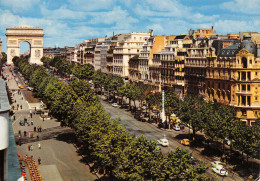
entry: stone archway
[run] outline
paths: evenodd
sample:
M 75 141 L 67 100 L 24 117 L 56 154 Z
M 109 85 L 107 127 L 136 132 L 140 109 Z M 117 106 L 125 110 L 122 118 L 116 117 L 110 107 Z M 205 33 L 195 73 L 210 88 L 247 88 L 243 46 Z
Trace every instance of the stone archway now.
M 12 61 L 13 57 L 18 56 L 19 58 L 20 54 L 20 43 L 23 42 L 28 42 L 30 46 L 30 54 L 29 63 L 32 64 L 37 64 L 42 65 L 42 62 L 39 60 L 42 58 L 43 54 L 43 38 L 44 34 L 43 32 L 43 28 L 35 27 L 23 26 L 20 26 L 16 27 L 10 27 L 6 28 L 7 46 L 7 61 L 8 65 L 13 63 Z

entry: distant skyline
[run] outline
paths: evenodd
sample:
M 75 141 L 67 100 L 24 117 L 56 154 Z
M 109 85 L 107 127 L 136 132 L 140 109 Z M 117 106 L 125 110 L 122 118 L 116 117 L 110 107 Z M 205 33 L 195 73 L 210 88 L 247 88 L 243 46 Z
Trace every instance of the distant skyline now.
M 0 0 L 0 37 L 3 42 L 2 50 L 6 52 L 6 39 L 5 37 L 6 27 L 20 26 L 25 25 L 44 28 L 44 47 L 56 47 L 73 46 L 80 43 L 85 39 L 100 37 L 111 36 L 114 31 L 115 34 L 133 32 L 147 32 L 152 28 L 155 34 L 161 35 L 182 34 L 186 34 L 190 28 L 195 30 L 199 28 L 211 28 L 212 25 L 218 34 L 237 33 L 244 31 L 260 32 L 260 0 L 220 0 L 216 1 L 210 0 L 91 0 Z

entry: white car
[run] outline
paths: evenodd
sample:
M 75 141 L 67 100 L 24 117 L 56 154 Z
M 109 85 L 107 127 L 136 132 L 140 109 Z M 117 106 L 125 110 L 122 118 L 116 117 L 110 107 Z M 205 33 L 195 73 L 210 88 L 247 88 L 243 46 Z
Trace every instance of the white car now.
M 164 139 L 157 140 L 157 143 L 161 145 L 166 147 L 169 146 L 169 143 L 167 139 L 166 138 L 162 138 Z
M 179 125 L 175 125 L 173 128 L 174 130 L 179 131 L 180 131 L 180 126 Z
M 223 167 L 223 163 L 219 161 L 215 161 L 211 162 L 212 167 L 216 167 L 221 166 Z
M 216 166 L 218 167 L 214 167 L 212 168 L 213 172 L 217 173 L 219 175 L 223 176 L 227 176 L 228 175 L 228 171 L 221 165 Z
M 114 107 L 118 107 L 118 104 L 117 103 L 113 103 L 112 106 Z

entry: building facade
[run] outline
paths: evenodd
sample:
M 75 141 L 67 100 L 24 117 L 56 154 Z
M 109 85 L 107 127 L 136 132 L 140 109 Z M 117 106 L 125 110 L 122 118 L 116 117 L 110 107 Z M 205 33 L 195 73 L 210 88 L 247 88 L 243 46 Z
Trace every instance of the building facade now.
M 252 41 L 250 35 L 246 35 L 241 43 L 232 42 L 234 43 L 229 46 L 221 48 L 215 55 L 207 57 L 206 85 L 206 98 L 211 101 L 214 101 L 234 106 L 236 110 L 236 116 L 249 125 L 251 125 L 254 123 L 255 119 L 260 118 L 260 102 L 259 98 L 260 92 L 260 57 L 257 53 L 257 48 L 256 44 Z
M 150 36 L 150 35 L 149 31 L 148 33 L 131 33 L 119 35 L 118 38 L 117 44 L 113 52 L 113 74 L 116 75 L 123 77 L 128 79 L 129 73 L 129 60 L 136 55 L 138 55 L 143 46 L 147 41 Z
M 150 74 L 149 67 L 152 63 L 153 57 L 154 54 L 160 52 L 164 47 L 166 43 L 166 39 L 165 36 L 154 36 L 152 30 L 150 30 L 150 36 L 147 41 L 143 46 L 143 47 L 140 51 L 139 55 L 137 55 L 130 59 L 129 64 L 129 80 L 136 82 L 142 81 L 145 84 L 149 84 L 150 80 Z

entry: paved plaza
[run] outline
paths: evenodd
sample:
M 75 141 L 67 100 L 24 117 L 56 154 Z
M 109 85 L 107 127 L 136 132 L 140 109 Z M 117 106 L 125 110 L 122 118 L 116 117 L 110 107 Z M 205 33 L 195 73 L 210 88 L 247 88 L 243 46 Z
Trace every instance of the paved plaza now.
M 78 155 L 75 146 L 70 141 L 70 136 L 73 135 L 71 129 L 61 127 L 59 122 L 51 118 L 43 120 L 40 116 L 40 114 L 35 114 L 34 105 L 37 104 L 41 104 L 41 100 L 30 97 L 33 95 L 30 91 L 21 89 L 19 94 L 19 88 L 11 72 L 8 67 L 4 67 L 4 76 L 7 77 L 7 84 L 10 90 L 12 90 L 13 97 L 15 102 L 10 107 L 14 107 L 14 111 L 13 122 L 12 122 L 14 134 L 16 138 L 18 154 L 22 156 L 28 155 L 33 157 L 37 161 L 40 156 L 42 162 L 39 166 L 40 172 L 43 180 L 50 181 L 88 181 L 97 180 L 97 175 L 90 173 L 90 167 L 81 161 L 81 156 Z M 24 126 L 20 125 L 20 121 L 24 121 L 26 118 L 28 122 Z M 30 179 L 29 172 L 26 176 L 29 181 Z M 29 133 L 33 133 L 33 137 L 29 137 Z M 36 130 L 41 127 L 41 132 Z M 34 149 L 29 151 L 29 146 Z M 19 132 L 21 133 L 19 138 Z M 39 144 L 41 148 L 39 150 Z M 26 137 L 25 133 L 26 130 Z

